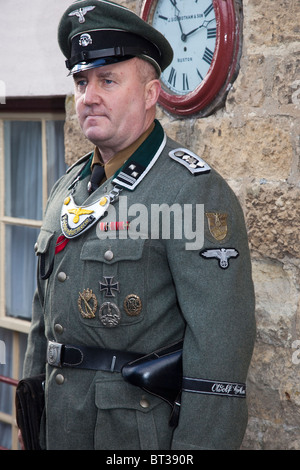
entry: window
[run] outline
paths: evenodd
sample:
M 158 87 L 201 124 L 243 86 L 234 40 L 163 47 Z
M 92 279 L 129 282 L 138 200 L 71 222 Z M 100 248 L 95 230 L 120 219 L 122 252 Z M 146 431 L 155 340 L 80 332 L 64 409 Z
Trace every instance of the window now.
M 32 298 L 36 287 L 36 257 L 34 253 L 34 247 L 42 221 L 43 214 L 48 196 L 54 183 L 66 170 L 64 154 L 64 114 L 52 113 L 20 113 L 0 114 L 0 282 L 0 342 L 5 345 L 5 361 L 0 362 L 0 375 L 19 379 L 21 376 L 28 331 L 30 327 Z M 17 446 L 16 430 L 14 426 L 14 388 L 0 382 L 0 447 L 13 448 Z

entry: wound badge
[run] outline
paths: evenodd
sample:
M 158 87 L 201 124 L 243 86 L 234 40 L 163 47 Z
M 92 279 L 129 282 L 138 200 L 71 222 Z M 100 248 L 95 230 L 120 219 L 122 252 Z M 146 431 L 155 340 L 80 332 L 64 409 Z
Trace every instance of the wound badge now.
M 208 222 L 208 227 L 211 234 L 215 239 L 219 241 L 223 240 L 226 236 L 228 231 L 227 219 L 228 215 L 227 213 L 207 212 L 205 212 Z
M 138 295 L 133 294 L 129 294 L 125 299 L 123 304 L 125 312 L 130 316 L 135 316 L 139 315 L 142 309 L 142 304 L 141 300 Z
M 119 324 L 121 317 L 121 313 L 117 305 L 111 302 L 106 302 L 101 305 L 99 313 L 100 319 L 100 320 L 104 326 L 109 327 L 115 327 Z
M 97 307 L 97 300 L 95 294 L 93 294 L 92 290 L 88 289 L 84 289 L 83 293 L 79 293 L 78 303 L 78 307 L 81 314 L 83 318 L 95 318 L 95 314 Z

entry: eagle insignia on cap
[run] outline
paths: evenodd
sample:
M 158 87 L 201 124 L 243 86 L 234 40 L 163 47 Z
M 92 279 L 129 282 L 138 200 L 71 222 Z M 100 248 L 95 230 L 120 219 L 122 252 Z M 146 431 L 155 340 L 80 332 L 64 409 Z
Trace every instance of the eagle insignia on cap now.
M 71 12 L 70 12 L 68 16 L 77 16 L 79 20 L 79 23 L 84 23 L 85 21 L 85 16 L 87 12 L 92 10 L 95 9 L 95 6 L 87 6 L 89 7 L 80 8 Z

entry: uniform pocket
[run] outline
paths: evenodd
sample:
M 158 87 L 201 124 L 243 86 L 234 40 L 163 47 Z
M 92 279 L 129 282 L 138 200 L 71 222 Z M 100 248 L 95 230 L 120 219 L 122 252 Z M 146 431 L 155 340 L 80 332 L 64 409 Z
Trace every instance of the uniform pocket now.
M 96 297 L 98 307 L 96 320 L 92 321 L 82 318 L 81 320 L 89 326 L 94 327 L 129 326 L 138 323 L 142 321 L 146 313 L 145 292 L 145 266 L 143 255 L 144 240 L 121 239 L 109 240 L 101 240 L 97 238 L 93 238 L 85 241 L 81 249 L 80 258 L 84 264 L 82 270 L 82 284 L 81 293 L 88 288 L 93 291 Z
M 126 261 L 138 261 L 142 256 L 145 240 L 139 239 L 134 240 L 129 238 L 123 239 L 111 239 L 107 240 L 93 239 L 87 240 L 84 244 L 81 251 L 81 260 L 102 262 L 108 265 L 112 265 L 119 262 Z
M 131 385 L 123 381 L 123 379 L 118 378 L 116 379 L 110 379 L 96 382 L 96 386 L 95 401 L 97 409 L 97 419 L 95 433 L 95 448 L 106 450 L 142 450 L 169 449 L 172 435 L 172 429 L 168 424 L 171 408 L 164 402 L 160 399 L 145 392 L 139 388 Z

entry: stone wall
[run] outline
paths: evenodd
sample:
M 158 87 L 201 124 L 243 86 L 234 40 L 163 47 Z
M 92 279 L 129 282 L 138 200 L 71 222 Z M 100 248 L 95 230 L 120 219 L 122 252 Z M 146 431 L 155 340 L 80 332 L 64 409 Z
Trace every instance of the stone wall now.
M 229 93 L 224 107 L 207 118 L 179 119 L 169 116 L 159 109 L 158 116 L 170 137 L 191 148 L 222 174 L 237 194 L 245 212 L 253 263 L 253 272 L 256 294 L 257 339 L 249 374 L 248 387 L 249 421 L 242 449 L 300 449 L 300 326 L 299 263 L 300 247 L 299 243 L 300 219 L 299 159 L 300 149 L 300 83 L 299 0 L 244 0 L 243 50 L 240 65 L 240 72 Z M 67 159 L 69 164 L 91 148 L 79 131 L 74 113 L 73 97 L 67 97 L 66 143 Z M 121 2 L 136 11 L 140 12 L 141 0 Z

